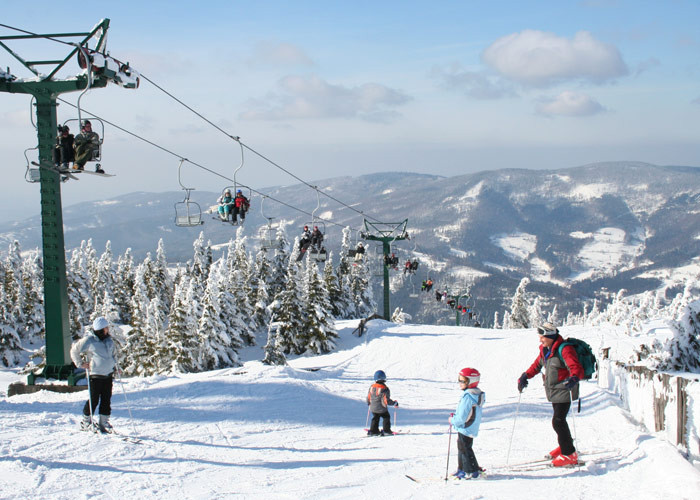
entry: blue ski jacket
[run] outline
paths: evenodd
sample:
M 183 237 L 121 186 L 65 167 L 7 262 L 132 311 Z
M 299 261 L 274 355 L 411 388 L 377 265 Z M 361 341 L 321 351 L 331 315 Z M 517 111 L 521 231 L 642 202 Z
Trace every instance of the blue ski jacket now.
M 469 437 L 477 437 L 482 416 L 482 407 L 485 402 L 485 393 L 478 388 L 465 389 L 454 414 L 450 420 L 455 431 Z

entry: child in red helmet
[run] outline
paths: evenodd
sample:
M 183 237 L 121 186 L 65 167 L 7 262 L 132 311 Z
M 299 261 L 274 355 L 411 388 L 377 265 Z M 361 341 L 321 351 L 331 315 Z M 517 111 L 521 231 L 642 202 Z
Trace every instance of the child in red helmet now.
M 458 470 L 452 475 L 457 479 L 474 479 L 479 477 L 483 471 L 479 466 L 472 447 L 473 441 L 478 433 L 482 415 L 482 407 L 485 401 L 485 393 L 478 388 L 480 377 L 479 371 L 473 368 L 464 368 L 459 373 L 458 382 L 463 392 L 462 397 L 455 412 L 451 415 L 449 420 L 458 436 Z

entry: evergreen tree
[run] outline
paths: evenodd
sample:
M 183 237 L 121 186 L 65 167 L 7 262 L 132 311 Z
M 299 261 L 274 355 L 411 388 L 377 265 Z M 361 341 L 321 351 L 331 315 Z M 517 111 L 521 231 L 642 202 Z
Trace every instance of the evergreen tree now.
M 268 333 L 267 342 L 264 348 L 265 355 L 262 361 L 264 364 L 271 365 L 285 365 L 287 364 L 285 356 L 281 351 L 278 344 L 277 331 L 276 325 L 271 322 L 268 328 Z
M 512 299 L 509 320 L 509 328 L 530 328 L 530 323 L 528 309 L 528 305 L 526 297 L 526 288 L 530 281 L 527 277 L 523 277 Z
M 114 299 L 114 303 L 119 313 L 119 322 L 123 324 L 129 324 L 132 318 L 131 305 L 131 298 L 134 287 L 134 263 L 131 248 L 128 248 L 123 255 L 118 258 L 117 267 L 115 278 Z
M 535 327 L 544 323 L 544 315 L 542 311 L 541 303 L 540 299 L 537 295 L 532 303 L 528 308 L 529 325 Z
M 356 317 L 366 317 L 373 313 L 377 307 L 373 295 L 371 284 L 371 278 L 367 262 L 363 259 L 352 266 L 351 274 L 350 287 L 353 296 L 353 300 L 355 307 L 355 312 Z
M 280 350 L 285 354 L 292 352 L 300 355 L 304 349 L 299 337 L 303 334 L 304 320 L 304 307 L 302 301 L 302 293 L 299 273 L 294 252 L 289 260 L 286 276 L 286 287 L 278 293 L 271 305 L 272 318 L 277 324 L 277 344 Z
M 26 304 L 27 296 L 26 283 L 23 273 L 23 261 L 19 242 L 16 240 L 8 247 L 8 254 L 5 260 L 3 289 L 6 296 L 7 308 L 5 312 L 9 318 L 13 319 L 16 333 L 24 338 L 23 326 L 26 320 Z
M 262 250 L 258 252 L 255 261 L 255 268 L 254 273 L 256 286 L 255 289 L 255 301 L 253 305 L 253 320 L 257 331 L 263 328 L 268 329 L 270 320 L 270 315 L 268 307 L 270 303 L 270 296 L 268 292 L 269 283 L 272 281 L 271 270 L 272 269 L 268 260 L 266 251 Z
M 44 324 L 45 320 L 44 317 L 43 274 L 42 263 L 38 248 L 30 254 L 30 255 L 23 263 L 23 277 L 25 292 L 24 317 L 23 330 L 23 337 L 28 343 L 32 344 L 38 342 L 45 335 Z
M 687 304 L 682 313 L 679 321 L 674 321 L 672 325 L 674 333 L 673 337 L 667 341 L 662 348 L 658 343 L 655 347 L 657 351 L 653 356 L 656 362 L 656 369 L 666 371 L 700 373 L 700 299 Z
M 81 249 L 75 249 L 72 254 L 69 264 L 66 271 L 69 314 L 69 325 L 74 340 L 76 340 L 83 328 L 89 321 L 94 303 L 94 299 L 90 292 L 89 277 L 87 272 L 85 260 Z
M 328 294 L 319 275 L 315 260 L 309 257 L 305 258 L 305 273 L 303 297 L 304 307 L 306 313 L 300 343 L 303 349 L 317 354 L 330 352 L 334 346 L 333 341 L 338 337 L 334 327 Z
M 499 323 L 499 315 L 497 310 L 494 314 L 493 329 L 500 329 L 501 327 Z
M 191 269 L 191 274 L 194 280 L 204 289 L 213 260 L 211 246 L 211 242 L 204 243 L 204 233 L 200 232 L 198 239 L 193 243 L 194 253 Z
M 287 274 L 287 267 L 291 257 L 288 250 L 289 244 L 286 233 L 284 228 L 284 224 L 280 224 L 276 233 L 274 253 L 270 262 L 271 268 L 270 279 L 267 283 L 269 296 L 274 298 L 286 287 L 286 283 L 285 279 Z M 294 249 L 298 251 L 298 240 L 296 240 Z M 292 258 L 296 259 L 296 255 Z
M 19 362 L 22 349 L 19 335 L 14 326 L 14 322 L 12 316 L 8 313 L 8 309 L 11 305 L 3 287 L 0 287 L 0 360 L 5 367 L 15 366 Z
M 158 245 L 153 271 L 153 285 L 156 290 L 161 302 L 163 310 L 167 313 L 170 308 L 174 288 L 173 281 L 170 275 L 168 268 L 163 239 L 160 237 Z
M 149 330 L 148 308 L 150 303 L 145 285 L 145 272 L 148 267 L 141 265 L 137 268 L 134 278 L 134 286 L 131 304 L 132 317 L 130 324 L 131 328 L 126 337 L 125 357 L 122 369 L 128 375 L 146 376 L 156 372 L 158 353 L 156 349 L 157 342 L 153 337 L 153 332 Z
M 194 293 L 195 281 L 184 274 L 175 290 L 168 321 L 165 339 L 165 349 L 162 355 L 161 372 L 193 372 L 197 367 L 196 359 L 199 355 L 197 331 L 197 320 L 193 314 L 194 305 L 190 302 L 194 299 Z
M 198 334 L 201 344 L 200 358 L 198 363 L 203 369 L 208 370 L 224 367 L 234 366 L 237 362 L 237 356 L 233 341 L 228 334 L 226 325 L 222 322 L 220 306 L 223 292 L 222 276 L 219 270 L 223 261 L 219 261 L 217 265 L 211 267 L 207 287 L 203 297 L 202 315 L 198 323 Z
M 323 281 L 328 295 L 332 316 L 340 318 L 345 318 L 345 313 L 347 308 L 343 302 L 344 297 L 341 296 L 341 288 L 338 282 L 338 277 L 335 272 L 333 266 L 333 254 L 331 250 L 328 255 L 324 265 L 323 274 Z

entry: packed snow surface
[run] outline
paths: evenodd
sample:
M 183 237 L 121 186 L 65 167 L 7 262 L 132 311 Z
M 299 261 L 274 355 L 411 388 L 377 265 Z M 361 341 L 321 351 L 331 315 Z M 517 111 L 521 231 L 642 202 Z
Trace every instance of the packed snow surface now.
M 0 400 L 0 499 L 94 499 L 110 498 L 258 499 L 448 499 L 452 498 L 663 499 L 700 498 L 700 474 L 673 446 L 638 425 L 621 406 L 619 397 L 590 382 L 582 383 L 582 410 L 568 417 L 585 465 L 574 469 L 523 470 L 505 466 L 537 460 L 557 445 L 551 425 L 551 409 L 537 376 L 519 398 L 515 381 L 537 356 L 538 340 L 533 330 L 503 330 L 394 324 L 378 320 L 369 322 L 367 334 L 360 338 L 350 335 L 358 321 L 338 322 L 339 346 L 332 354 L 291 359 L 288 367 L 273 367 L 247 360 L 242 367 L 201 373 L 128 379 L 114 387 L 112 422 L 122 433 L 142 437 L 140 444 L 77 430 L 85 393 L 61 394 L 44 391 Z M 480 465 L 488 470 L 487 480 L 444 482 L 448 445 L 448 416 L 459 400 L 458 371 L 468 365 L 481 371 L 481 386 L 487 397 L 482 426 L 474 446 Z M 386 371 L 391 394 L 401 405 L 392 415 L 393 427 L 403 433 L 392 437 L 365 437 L 367 410 L 364 398 L 377 368 Z M 573 327 L 564 329 L 564 336 L 583 338 L 596 348 L 602 340 L 595 330 Z M 456 443 L 452 433 L 448 471 L 456 470 Z M 0 371 L 3 392 L 7 383 L 19 379 L 14 371 Z M 261 358 L 260 346 L 242 352 L 243 359 Z

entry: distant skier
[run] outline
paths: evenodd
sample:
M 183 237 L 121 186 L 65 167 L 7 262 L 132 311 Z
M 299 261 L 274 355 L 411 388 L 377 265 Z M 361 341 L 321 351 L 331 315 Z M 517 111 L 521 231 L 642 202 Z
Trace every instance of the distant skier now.
M 238 224 L 237 218 L 240 217 L 240 223 L 243 224 L 246 214 L 250 207 L 250 203 L 247 197 L 245 197 L 240 189 L 236 192 L 234 200 L 234 209 L 232 214 L 232 218 L 233 224 Z
M 115 344 L 109 334 L 109 323 L 105 318 L 100 316 L 93 321 L 92 328 L 92 333 L 88 334 L 74 343 L 70 351 L 71 359 L 76 366 L 86 369 L 89 385 L 89 398 L 83 408 L 83 420 L 81 424 L 81 430 L 98 430 L 103 433 L 110 433 L 114 431 L 109 421 L 111 413 L 111 401 L 113 382 L 113 374 L 116 368 L 116 357 Z M 99 404 L 99 419 L 96 427 L 92 419 Z M 88 362 L 81 360 L 81 354 L 86 354 Z
M 473 368 L 465 368 L 459 371 L 458 382 L 463 393 L 455 413 L 451 414 L 449 421 L 454 429 L 458 434 L 458 470 L 451 475 L 457 479 L 474 479 L 479 477 L 483 471 L 479 466 L 472 447 L 474 439 L 478 434 L 482 416 L 482 407 L 485 402 L 485 393 L 478 386 L 480 379 L 480 372 Z
M 392 435 L 390 414 L 388 410 L 389 405 L 398 407 L 398 401 L 395 401 L 390 398 L 390 391 L 386 384 L 386 374 L 381 370 L 377 370 L 374 375 L 375 382 L 370 388 L 366 398 L 367 403 L 373 415 L 370 427 L 367 434 L 369 436 L 379 436 Z M 379 421 L 381 417 L 383 420 L 383 429 L 379 432 Z
M 558 467 L 578 464 L 578 457 L 566 418 L 572 401 L 578 399 L 578 382 L 585 375 L 573 345 L 565 345 L 561 351 L 561 359 L 557 353 L 564 340 L 556 327 L 550 323 L 545 323 L 537 329 L 541 346 L 539 355 L 533 363 L 518 379 L 518 389 L 520 393 L 528 384 L 528 379 L 532 378 L 544 368 L 544 385 L 547 398 L 552 404 L 553 410 L 552 425 L 557 435 L 559 446 L 548 454 L 548 458 L 552 458 L 552 465 Z

